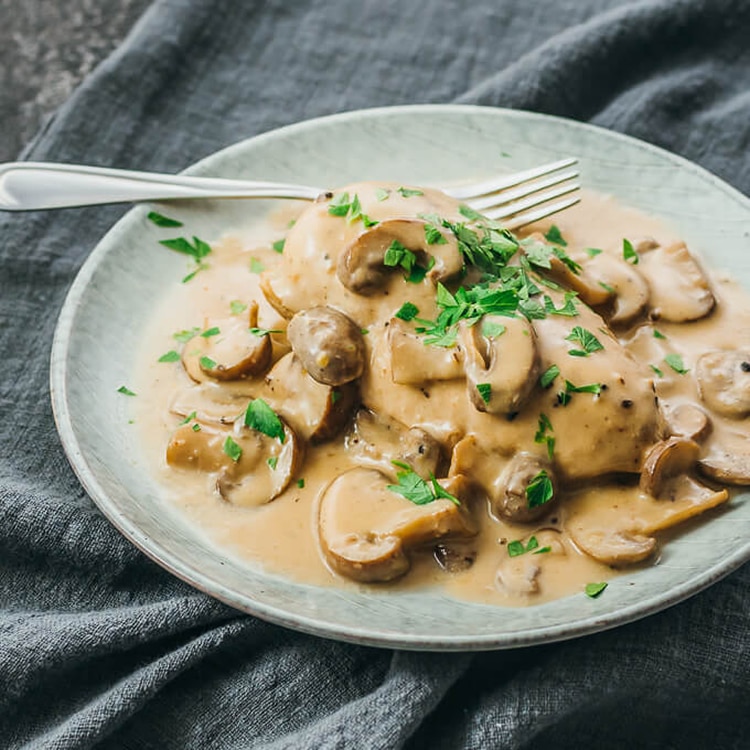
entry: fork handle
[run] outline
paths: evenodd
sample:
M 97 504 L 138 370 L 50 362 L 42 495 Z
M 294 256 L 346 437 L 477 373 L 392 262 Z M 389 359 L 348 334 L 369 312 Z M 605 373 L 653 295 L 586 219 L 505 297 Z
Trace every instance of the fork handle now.
M 313 200 L 323 191 L 316 187 L 270 182 L 246 181 L 152 173 L 75 165 L 34 162 L 13 162 L 0 165 L 0 210 L 19 211 L 146 201 L 200 198 L 282 198 Z

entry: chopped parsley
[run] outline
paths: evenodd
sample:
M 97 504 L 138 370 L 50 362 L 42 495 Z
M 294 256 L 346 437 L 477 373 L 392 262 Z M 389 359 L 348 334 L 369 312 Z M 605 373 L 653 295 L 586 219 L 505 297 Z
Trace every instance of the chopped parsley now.
M 506 326 L 491 320 L 484 319 L 482 320 L 481 331 L 482 335 L 486 338 L 492 340 L 506 332 Z
M 300 478 L 297 482 L 297 487 L 301 489 L 305 487 L 305 482 L 304 478 Z
M 527 500 L 527 507 L 534 508 L 543 505 L 552 500 L 554 493 L 554 489 L 550 478 L 546 470 L 540 470 L 531 480 L 527 486 L 525 492 Z
M 578 312 L 575 306 L 575 300 L 578 295 L 576 292 L 566 292 L 564 295 L 564 300 L 561 308 L 555 308 L 553 300 L 547 295 L 543 296 L 545 313 L 549 315 L 555 315 L 569 317 L 574 317 L 578 316 Z
M 542 388 L 548 388 L 559 374 L 560 374 L 560 370 L 558 366 L 552 363 L 547 369 L 540 377 L 539 382 Z
M 227 436 L 223 445 L 223 451 L 234 463 L 238 462 L 242 454 L 242 448 L 231 436 Z
M 601 288 L 610 293 L 614 294 L 616 291 L 614 287 L 602 281 L 597 282 Z
M 653 337 L 657 339 L 665 339 L 668 337 L 655 328 L 653 331 Z
M 564 339 L 580 345 L 582 349 L 572 349 L 567 352 L 572 356 L 588 357 L 591 353 L 605 349 L 596 336 L 586 329 L 580 326 L 575 326 L 569 335 Z
M 278 462 L 278 457 L 274 456 L 267 458 L 267 463 L 272 470 L 276 470 Z
M 438 244 L 438 245 L 447 244 L 447 239 L 435 224 L 425 223 L 424 228 L 425 237 L 427 244 L 431 245 Z
M 209 338 L 220 334 L 220 329 L 214 326 L 207 329 L 200 333 L 200 337 L 205 338 Z
M 387 199 L 390 195 L 390 190 L 383 188 L 376 188 L 375 194 L 377 201 L 381 202 Z
M 399 266 L 404 269 L 407 273 L 410 273 L 417 260 L 416 254 L 407 248 L 397 240 L 393 240 L 387 249 L 384 258 L 384 265 L 391 267 L 395 267 Z
M 597 383 L 580 386 L 575 385 L 567 379 L 565 381 L 565 389 L 557 393 L 557 400 L 560 405 L 565 406 L 570 402 L 572 393 L 591 393 L 599 396 L 602 390 L 602 385 Z
M 280 419 L 270 406 L 262 399 L 258 398 L 249 402 L 244 418 L 245 425 L 272 438 L 278 438 L 281 443 L 284 443 L 285 438 L 284 427 Z
M 663 377 L 664 375 L 663 371 L 660 368 L 653 364 L 648 365 L 658 377 Z
M 128 396 L 136 396 L 137 394 L 125 386 L 123 385 L 117 389 L 118 394 L 119 393 Z
M 598 583 L 590 583 L 586 584 L 585 589 L 585 593 L 587 597 L 594 598 L 598 597 L 607 587 L 609 585 L 605 582 L 600 582 Z
M 565 246 L 568 244 L 557 225 L 552 225 L 548 231 L 548 232 L 544 234 L 545 239 L 550 242 L 558 245 Z
M 211 249 L 210 245 L 197 237 L 193 236 L 192 243 L 188 239 L 183 237 L 161 240 L 159 242 L 166 247 L 175 251 L 189 256 L 198 262 L 211 253 Z
M 192 411 L 191 413 L 186 416 L 183 420 L 178 423 L 178 425 L 183 425 L 187 424 L 191 421 L 196 419 L 197 415 L 197 411 Z
M 279 254 L 283 253 L 285 245 L 285 237 L 272 243 L 272 249 Z
M 199 262 L 188 274 L 181 279 L 181 283 L 186 283 L 192 280 L 200 271 L 207 270 L 209 267 L 209 265 L 205 263 Z
M 204 355 L 200 357 L 199 362 L 200 366 L 204 369 L 211 370 L 215 368 L 217 364 L 214 360 L 209 357 Z
M 256 274 L 260 274 L 266 269 L 263 263 L 254 257 L 250 259 L 249 269 L 251 273 Z
M 622 252 L 624 260 L 634 265 L 637 265 L 639 261 L 639 257 L 632 244 L 628 239 L 623 239 L 623 247 Z
M 672 353 L 665 356 L 664 360 L 668 366 L 678 374 L 683 375 L 690 371 L 685 366 L 682 357 L 678 354 Z
M 540 413 L 538 421 L 538 427 L 534 439 L 535 443 L 542 444 L 546 444 L 548 456 L 551 460 L 553 456 L 555 444 L 555 438 L 550 433 L 554 431 L 551 423 L 547 415 L 543 413 Z
M 177 220 L 168 217 L 154 211 L 152 211 L 147 214 L 147 219 L 157 226 L 164 228 L 174 228 L 183 226 L 183 223 Z
M 398 484 L 394 485 L 387 485 L 387 489 L 406 498 L 417 505 L 427 504 L 441 498 L 449 500 L 455 504 L 460 506 L 460 501 L 444 489 L 431 473 L 429 483 L 423 479 L 413 470 L 409 464 L 399 461 L 393 460 L 392 464 L 402 470 L 396 473 Z
M 508 543 L 507 550 L 510 557 L 515 557 L 532 551 L 536 554 L 546 553 L 551 551 L 550 546 L 539 547 L 539 542 L 535 536 L 531 536 L 525 546 L 522 540 L 515 540 Z
M 279 329 L 267 329 L 255 327 L 251 327 L 247 329 L 251 334 L 260 337 L 267 336 L 271 334 L 279 334 L 283 332 Z
M 358 219 L 362 221 L 366 228 L 377 225 L 378 221 L 373 220 L 363 212 L 359 198 L 355 193 L 351 199 L 348 191 L 334 196 L 328 207 L 328 213 L 333 216 L 346 217 L 352 223 Z
M 187 329 L 177 332 L 173 334 L 173 338 L 177 341 L 181 343 L 186 343 L 199 334 L 201 329 L 199 327 L 195 327 L 188 330 Z
M 590 257 L 595 257 L 603 252 L 601 249 L 597 248 L 589 247 L 590 248 L 585 248 L 584 252 L 586 252 L 589 256 Z
M 396 190 L 402 197 L 406 198 L 418 196 L 424 196 L 423 190 L 400 187 Z
M 487 383 L 479 383 L 476 387 L 479 394 L 483 401 L 487 404 L 490 402 L 492 395 L 492 389 L 491 384 Z
M 163 363 L 169 363 L 176 362 L 180 360 L 180 354 L 174 350 L 170 350 L 158 358 L 158 362 Z
M 240 301 L 236 300 L 230 301 L 230 310 L 231 314 L 236 315 L 240 314 L 246 310 L 248 306 Z
M 407 322 L 412 320 L 419 312 L 417 306 L 407 300 L 395 314 L 395 317 Z

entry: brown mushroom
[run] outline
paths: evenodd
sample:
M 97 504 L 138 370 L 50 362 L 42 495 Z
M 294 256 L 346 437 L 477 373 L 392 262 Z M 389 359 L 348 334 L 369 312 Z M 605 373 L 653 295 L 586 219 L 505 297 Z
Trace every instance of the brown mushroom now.
M 339 387 L 334 387 L 317 382 L 310 376 L 294 353 L 290 352 L 281 358 L 265 377 L 268 390 L 268 400 L 275 410 L 284 416 L 303 440 L 309 440 L 316 443 L 330 439 L 339 433 L 349 419 L 358 399 L 358 390 L 355 383 L 347 383 Z
M 285 305 L 278 293 L 274 288 L 274 283 L 279 283 L 279 279 L 270 271 L 265 271 L 259 275 L 259 286 L 266 300 L 277 313 L 287 320 L 291 319 L 295 312 L 286 305 Z
M 395 383 L 409 385 L 423 384 L 428 381 L 441 381 L 461 378 L 463 374 L 462 362 L 459 349 L 455 347 L 441 347 L 426 345 L 423 337 L 416 334 L 408 324 L 396 318 L 392 318 L 389 322 L 387 332 L 387 344 L 390 360 L 392 379 Z
M 526 452 L 518 452 L 504 467 L 490 491 L 490 498 L 493 510 L 499 516 L 512 522 L 525 523 L 535 521 L 547 513 L 554 505 L 557 498 L 556 476 L 547 460 Z M 546 489 L 552 492 L 542 492 Z
M 390 480 L 385 474 L 372 469 L 354 468 L 335 478 L 324 491 L 319 502 L 318 529 L 321 546 L 327 561 L 333 570 L 354 580 L 367 582 L 392 580 L 403 575 L 410 567 L 409 550 L 444 538 L 463 538 L 475 535 L 476 528 L 467 506 L 471 503 L 471 484 L 463 477 L 440 481 L 444 488 L 462 502 L 460 506 L 447 499 L 438 499 L 422 505 L 417 505 L 389 489 Z
M 708 452 L 698 461 L 698 467 L 701 473 L 710 478 L 726 484 L 741 486 L 750 486 L 750 446 L 748 446 L 748 437 L 746 433 L 739 435 L 725 435 L 722 443 L 717 442 L 709 447 Z
M 496 578 L 499 588 L 513 595 L 523 595 L 534 594 L 539 591 L 539 583 L 538 579 L 542 569 L 538 559 L 524 555 L 516 557 L 509 557 L 502 562 L 497 571 Z
M 701 397 L 710 408 L 723 415 L 735 418 L 742 418 L 750 415 L 750 353 L 733 350 L 707 352 L 698 359 L 695 368 L 695 373 Z
M 190 377 L 197 382 L 203 382 L 209 379 L 229 381 L 262 374 L 271 363 L 272 345 L 269 334 L 258 329 L 258 306 L 255 301 L 248 306 L 248 318 L 244 319 L 240 316 L 233 316 L 213 321 L 205 321 L 205 331 L 186 344 L 182 354 L 183 366 Z
M 238 390 L 231 390 L 225 385 L 221 386 L 213 380 L 198 384 L 193 384 L 178 391 L 174 396 L 170 405 L 170 412 L 189 421 L 193 420 L 203 425 L 230 425 L 243 413 L 247 406 L 248 398 L 253 394 L 247 393 L 247 383 L 238 384 Z
M 651 447 L 644 458 L 641 472 L 640 483 L 641 490 L 655 498 L 660 497 L 664 490 L 669 479 L 689 472 L 696 464 L 700 450 L 698 444 L 691 440 L 674 436 L 657 443 Z
M 485 316 L 481 321 L 471 326 L 462 323 L 459 332 L 459 340 L 464 353 L 464 366 L 469 397 L 477 410 L 497 414 L 517 413 L 537 383 L 540 361 L 534 329 L 525 318 L 500 318 L 496 316 Z M 495 324 L 495 330 L 505 330 L 499 336 L 486 335 L 489 323 Z
M 366 355 L 365 346 L 360 328 L 347 316 L 331 307 L 322 306 L 310 308 L 297 313 L 288 324 L 287 335 L 293 351 L 312 378 L 325 385 L 340 386 L 358 378 L 363 372 Z
M 233 504 L 245 506 L 255 506 L 269 502 L 282 493 L 298 470 L 301 460 L 301 449 L 295 433 L 282 421 L 285 439 L 273 438 L 243 425 L 243 420 L 237 420 L 231 430 L 219 430 L 194 422 L 178 427 L 172 435 L 167 446 L 166 457 L 168 465 L 216 475 L 216 490 L 223 499 Z
M 390 219 L 382 222 L 364 232 L 348 245 L 339 257 L 337 268 L 337 275 L 342 284 L 351 291 L 363 295 L 372 294 L 383 287 L 394 268 L 385 264 L 387 250 L 395 243 L 416 255 L 417 262 L 425 267 L 432 264 L 427 273 L 427 277 L 435 281 L 451 278 L 463 269 L 463 258 L 454 235 L 450 233 L 441 234 L 445 242 L 429 244 L 426 235 L 427 222 L 414 219 Z
M 620 327 L 629 325 L 643 314 L 648 305 L 650 294 L 649 286 L 634 266 L 608 253 L 603 252 L 585 262 L 585 267 L 590 274 L 598 280 L 600 286 L 613 290 L 615 296 L 611 301 L 611 312 L 606 316 L 610 325 Z
M 626 530 L 598 529 L 592 529 L 584 527 L 572 527 L 570 531 L 573 542 L 585 553 L 594 559 L 609 565 L 628 565 L 640 562 L 652 555 L 656 548 L 656 540 L 652 537 Z
M 419 427 L 408 427 L 395 420 L 374 413 L 366 409 L 359 409 L 345 441 L 347 452 L 359 465 L 375 468 L 391 477 L 395 475 L 394 461 L 406 463 L 424 480 L 437 473 L 442 456 L 440 445 L 434 438 Z
M 651 315 L 655 318 L 673 322 L 686 322 L 699 319 L 710 313 L 715 305 L 715 299 L 705 275 L 682 241 L 666 247 L 660 246 L 640 256 L 639 270 L 646 279 L 650 289 Z
M 701 442 L 709 435 L 712 426 L 708 415 L 697 405 L 690 403 L 683 403 L 663 409 L 664 417 L 669 434 L 676 437 L 680 437 L 697 442 Z

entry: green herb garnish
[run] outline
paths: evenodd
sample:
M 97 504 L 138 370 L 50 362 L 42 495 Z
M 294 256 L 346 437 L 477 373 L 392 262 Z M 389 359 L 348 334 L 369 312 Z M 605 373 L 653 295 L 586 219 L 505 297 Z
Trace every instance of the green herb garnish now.
M 279 254 L 283 253 L 285 245 L 285 237 L 272 243 L 272 249 Z
M 603 346 L 597 338 L 589 331 L 579 326 L 575 326 L 569 335 L 564 339 L 578 344 L 583 348 L 577 349 L 569 350 L 568 354 L 572 356 L 580 356 L 585 357 L 596 351 L 603 350 Z
M 653 364 L 648 365 L 658 377 L 664 377 L 664 373 L 663 372 L 660 368 Z
M 183 420 L 178 423 L 178 425 L 184 425 L 197 418 L 197 411 L 193 411 L 188 415 L 183 419 Z
M 173 334 L 173 338 L 177 341 L 181 343 L 187 343 L 199 333 L 201 329 L 199 327 L 195 327 L 189 330 L 186 329 Z
M 158 362 L 163 363 L 169 363 L 176 362 L 180 360 L 180 354 L 174 350 L 170 350 L 158 358 Z
M 542 388 L 548 388 L 560 373 L 560 368 L 554 364 L 549 366 L 545 372 L 541 374 L 539 381 Z
M 236 315 L 240 314 L 246 310 L 248 306 L 240 301 L 236 300 L 230 302 L 230 310 L 231 314 Z
M 427 244 L 432 245 L 439 244 L 437 245 L 447 244 L 447 239 L 439 229 L 433 224 L 426 223 L 424 226 L 425 237 Z
M 637 265 L 639 261 L 639 257 L 632 244 L 628 239 L 623 239 L 623 248 L 622 252 L 624 260 L 634 265 Z
M 128 396 L 136 396 L 137 394 L 125 386 L 123 385 L 124 386 L 120 386 L 117 390 L 118 393 Z
M 205 242 L 194 236 L 191 243 L 188 239 L 183 237 L 161 240 L 159 242 L 166 247 L 191 257 L 198 262 L 211 253 L 211 247 Z
M 376 188 L 375 194 L 377 201 L 381 202 L 387 199 L 390 194 L 390 190 L 383 188 Z
M 525 553 L 534 551 L 535 554 L 539 554 L 545 552 L 549 552 L 551 548 L 549 547 L 540 548 L 538 540 L 535 536 L 531 536 L 525 546 L 522 540 L 515 540 L 508 543 L 507 548 L 509 556 L 513 557 L 521 555 Z
M 657 339 L 665 339 L 668 337 L 659 331 L 660 330 L 655 329 L 653 331 L 653 337 Z
M 234 463 L 238 462 L 242 454 L 242 449 L 231 436 L 227 436 L 223 445 L 223 451 Z
M 177 220 L 168 217 L 154 211 L 152 211 L 147 214 L 147 219 L 157 226 L 164 228 L 174 228 L 183 226 L 183 223 Z
M 251 334 L 260 337 L 267 336 L 271 334 L 279 334 L 283 332 L 281 329 L 267 329 L 256 327 L 251 327 L 247 329 Z
M 399 461 L 393 460 L 392 464 L 401 470 L 396 474 L 398 485 L 388 485 L 387 489 L 401 495 L 417 505 L 423 505 L 441 498 L 447 499 L 459 506 L 460 501 L 440 486 L 433 474 L 429 483 L 424 480 L 406 463 Z
M 589 247 L 590 248 L 585 248 L 584 251 L 585 252 L 592 258 L 602 253 L 603 252 L 601 249 L 597 248 Z
M 255 258 L 251 258 L 249 265 L 250 272 L 254 274 L 261 274 L 265 270 L 265 266 L 262 262 Z
M 207 329 L 200 333 L 200 337 L 205 338 L 209 338 L 220 334 L 220 329 L 214 326 Z
M 585 593 L 588 597 L 593 598 L 597 597 L 607 588 L 608 584 L 605 582 L 601 582 L 599 583 L 590 583 L 586 584 L 585 589 Z
M 245 425 L 272 438 L 278 438 L 281 443 L 284 443 L 285 437 L 283 424 L 277 415 L 263 399 L 258 398 L 249 402 L 248 406 L 245 413 L 244 422 Z
M 406 188 L 404 187 L 400 187 L 396 190 L 401 196 L 405 198 L 417 196 L 423 196 L 424 194 L 422 190 Z
M 413 303 L 406 301 L 395 314 L 395 317 L 407 322 L 412 320 L 419 312 L 419 310 Z
M 546 444 L 548 456 L 551 460 L 553 456 L 555 444 L 555 438 L 549 433 L 553 432 L 553 427 L 547 415 L 543 413 L 541 413 L 538 420 L 538 427 L 534 439 L 537 444 Z
M 664 356 L 664 360 L 677 374 L 683 375 L 690 371 L 684 365 L 683 360 L 680 354 L 672 353 Z
M 525 492 L 527 500 L 527 507 L 534 508 L 543 505 L 552 500 L 554 493 L 552 482 L 546 470 L 542 470 L 533 477 L 527 486 Z
M 476 386 L 478 392 L 484 403 L 489 403 L 491 399 L 492 395 L 492 391 L 491 384 L 487 383 L 481 383 Z
M 204 369 L 211 370 L 215 368 L 217 364 L 214 360 L 209 357 L 204 355 L 200 357 L 199 362 L 200 366 Z
M 273 470 L 277 469 L 278 457 L 274 456 L 267 458 L 267 463 L 272 470 Z
M 552 243 L 563 246 L 567 246 L 567 242 L 562 235 L 561 231 L 556 225 L 552 225 L 548 231 L 544 236 L 546 240 Z

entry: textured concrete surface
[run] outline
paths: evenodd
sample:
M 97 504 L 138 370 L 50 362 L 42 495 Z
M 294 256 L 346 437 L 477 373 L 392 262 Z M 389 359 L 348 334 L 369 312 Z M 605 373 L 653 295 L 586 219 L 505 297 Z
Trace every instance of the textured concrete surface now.
M 51 114 L 65 101 L 76 86 L 125 36 L 146 7 L 150 4 L 150 0 L 0 0 L 0 161 L 13 160 Z

